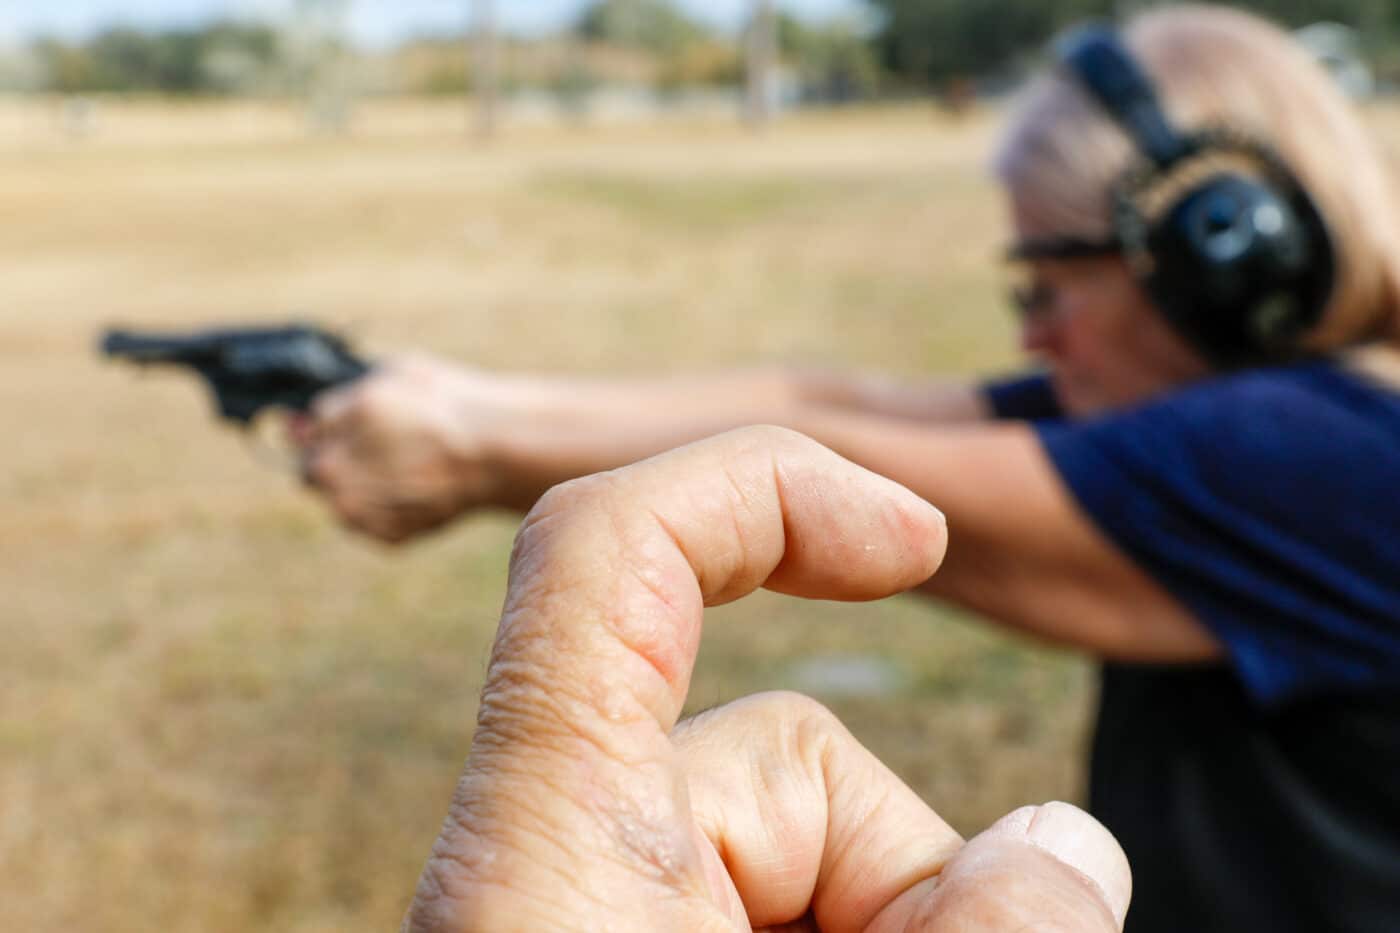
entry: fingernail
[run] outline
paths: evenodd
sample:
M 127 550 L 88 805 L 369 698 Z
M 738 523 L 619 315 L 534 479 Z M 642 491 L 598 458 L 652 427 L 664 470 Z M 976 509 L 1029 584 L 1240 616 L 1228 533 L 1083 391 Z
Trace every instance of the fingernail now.
M 1009 818 L 1019 824 L 1007 828 L 1012 832 L 1022 831 L 1027 841 L 1083 874 L 1096 884 L 1119 925 L 1124 922 L 1131 897 L 1131 873 L 1125 855 L 1115 839 L 1102 824 L 1080 809 L 1066 803 L 1051 802 L 1034 809 L 1025 823 L 1026 810 L 1020 811 Z

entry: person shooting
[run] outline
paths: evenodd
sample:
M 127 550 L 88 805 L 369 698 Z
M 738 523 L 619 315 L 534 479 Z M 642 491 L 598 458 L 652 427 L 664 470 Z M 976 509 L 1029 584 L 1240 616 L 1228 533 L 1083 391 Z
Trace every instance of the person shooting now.
M 917 591 L 1103 661 L 1090 775 L 1089 808 L 1120 841 L 1136 876 L 1128 931 L 1391 931 L 1400 913 L 1400 494 L 1400 233 L 1384 162 L 1355 113 L 1325 72 L 1280 30 L 1245 13 L 1209 6 L 1168 6 L 1139 15 L 1118 31 L 1096 28 L 1067 36 L 1012 116 L 993 160 L 1012 215 L 1011 258 L 1026 280 L 1016 294 L 1023 345 L 1048 371 L 990 384 L 903 384 L 887 378 L 784 371 L 617 383 L 485 373 L 425 357 L 388 363 L 350 386 L 322 397 L 296 429 L 308 481 L 348 526 L 386 541 L 406 541 L 480 507 L 531 508 L 549 488 L 745 425 L 772 424 L 795 430 L 937 506 L 949 519 L 947 559 Z M 420 891 L 462 884 L 482 839 L 449 831 Z M 701 483 L 700 471 L 724 471 L 724 458 L 691 464 L 676 481 L 700 487 L 689 507 L 742 507 L 749 487 Z M 778 439 L 752 437 L 785 481 Z M 817 552 L 840 538 L 806 538 Z

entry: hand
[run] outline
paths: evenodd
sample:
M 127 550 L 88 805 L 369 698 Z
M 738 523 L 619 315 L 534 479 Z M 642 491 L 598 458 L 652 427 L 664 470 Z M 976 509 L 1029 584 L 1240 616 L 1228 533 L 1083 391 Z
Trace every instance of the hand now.
M 494 464 L 484 440 L 484 428 L 502 415 L 502 393 L 493 390 L 490 379 L 425 357 L 392 360 L 358 382 L 319 397 L 310 416 L 291 422 L 291 436 L 301 450 L 304 479 L 326 497 L 334 512 L 351 528 L 395 544 L 439 527 L 473 506 L 491 504 L 499 498 L 502 470 Z
M 947 535 L 941 514 L 911 493 L 790 432 L 762 427 L 737 431 L 616 471 L 557 486 L 529 514 L 516 540 L 508 597 L 491 661 L 470 757 L 404 927 L 414 933 L 471 930 L 745 930 L 1100 931 L 1121 929 L 1131 889 L 1128 867 L 1112 836 L 1085 814 L 1062 803 L 1018 810 L 967 844 L 815 702 L 786 694 L 750 698 L 676 726 L 697 651 L 704 607 L 736 599 L 759 587 L 817 599 L 870 600 L 911 588 L 931 574 L 942 559 Z

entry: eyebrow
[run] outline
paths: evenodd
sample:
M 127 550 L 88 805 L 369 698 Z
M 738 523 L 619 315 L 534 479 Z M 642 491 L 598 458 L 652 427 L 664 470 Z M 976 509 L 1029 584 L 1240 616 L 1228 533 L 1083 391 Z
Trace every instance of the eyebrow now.
M 1055 260 L 1102 257 L 1121 253 L 1123 248 L 1122 240 L 1116 236 L 1096 240 L 1073 237 L 1058 237 L 1032 238 L 1018 241 L 1010 245 L 1005 252 L 1005 258 L 1009 261 Z

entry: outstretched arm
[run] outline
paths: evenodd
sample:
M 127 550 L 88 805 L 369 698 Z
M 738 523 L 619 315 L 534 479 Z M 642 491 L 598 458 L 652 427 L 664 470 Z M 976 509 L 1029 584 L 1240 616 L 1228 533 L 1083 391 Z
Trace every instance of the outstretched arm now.
M 385 540 L 402 541 L 451 520 L 467 509 L 487 505 L 528 509 L 547 489 L 570 479 L 618 467 L 735 427 L 762 422 L 794 429 L 939 505 L 950 518 L 953 538 L 947 566 L 923 591 L 1049 640 L 1119 659 L 1162 661 L 1211 659 L 1221 652 L 1216 640 L 1184 607 L 1106 540 L 1074 503 L 1027 425 L 988 422 L 979 391 L 969 385 L 907 390 L 881 381 L 838 380 L 773 371 L 712 378 L 624 381 L 580 381 L 485 375 L 427 360 L 393 365 L 380 375 L 322 401 L 306 439 L 309 477 L 351 526 Z
M 988 418 L 988 408 L 976 385 L 952 381 L 910 384 L 883 377 L 780 368 L 706 376 L 640 379 L 577 379 L 482 373 L 424 357 L 391 361 L 361 383 L 319 399 L 313 418 L 295 426 L 304 451 L 307 478 L 326 495 L 337 514 L 353 528 L 388 541 L 402 541 L 439 526 L 474 507 L 502 506 L 526 511 L 547 489 L 569 479 L 628 464 L 671 448 L 736 427 L 759 423 L 793 425 L 818 412 L 843 412 L 895 423 L 967 423 Z

